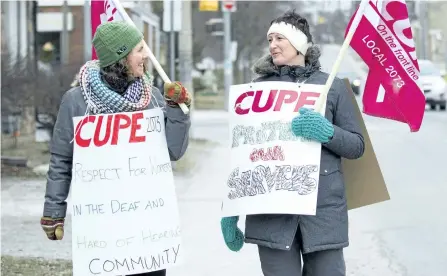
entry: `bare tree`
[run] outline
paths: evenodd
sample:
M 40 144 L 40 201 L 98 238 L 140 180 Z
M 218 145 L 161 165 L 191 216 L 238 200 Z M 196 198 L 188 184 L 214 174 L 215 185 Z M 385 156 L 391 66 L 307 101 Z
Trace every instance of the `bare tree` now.
M 75 75 L 79 69 L 79 65 L 69 65 L 65 66 L 55 65 L 49 70 L 39 70 L 35 60 L 27 57 L 19 59 L 9 53 L 6 49 L 2 49 L 1 58 L 1 72 L 2 76 L 1 87 L 1 99 L 2 103 L 1 108 L 2 118 L 19 118 L 20 125 L 15 127 L 17 132 L 27 134 L 33 134 L 35 129 L 35 124 L 37 117 L 37 113 L 43 113 L 48 114 L 51 118 L 56 118 L 62 95 L 69 89 Z
M 298 7 L 300 2 L 282 1 L 237 1 L 237 11 L 232 14 L 232 29 L 233 40 L 238 41 L 238 52 L 242 51 L 245 47 L 249 47 L 256 51 L 262 48 L 261 42 L 266 41 L 265 36 L 267 30 L 270 23 L 274 18 L 282 13 L 285 9 Z M 199 1 L 192 1 L 192 13 L 193 36 L 193 57 L 196 62 L 200 60 L 202 51 L 207 43 L 214 40 L 219 43 L 223 43 L 222 39 L 214 38 L 207 32 L 206 23 L 210 18 L 222 18 L 222 11 L 199 11 Z M 152 1 L 153 12 L 159 16 L 163 22 L 163 1 Z
M 191 1 L 192 15 L 192 22 L 194 35 L 193 48 L 193 60 L 198 61 L 200 58 L 200 56 L 206 42 L 202 35 L 206 35 L 205 24 L 206 21 L 214 16 L 219 13 L 213 12 L 199 12 L 199 1 Z M 153 12 L 159 17 L 162 23 L 164 19 L 163 12 L 163 1 L 155 0 L 156 1 L 151 1 L 152 5 Z
M 268 46 L 266 35 L 271 22 L 282 13 L 282 5 L 281 1 L 242 1 L 237 3 L 237 11 L 232 15 L 233 29 L 233 39 L 238 42 L 238 55 L 242 51 L 247 48 L 255 55 L 260 55 L 264 49 Z
M 268 44 L 266 35 L 272 20 L 273 20 L 288 10 L 297 9 L 302 6 L 302 2 L 298 1 L 242 1 L 237 3 L 237 12 L 234 13 L 233 18 L 233 37 L 238 43 L 238 51 L 237 55 L 238 59 L 238 63 L 242 64 L 244 68 L 242 71 L 237 73 L 238 81 L 243 82 L 249 81 L 252 77 L 251 68 L 255 60 L 265 54 L 265 53 L 268 48 Z
M 49 76 L 40 71 L 39 74 L 40 76 L 38 84 L 38 91 L 35 102 L 35 105 L 39 112 L 45 113 L 50 115 L 55 118 L 58 112 L 60 103 L 63 95 L 70 89 L 74 79 L 80 68 L 80 65 L 76 64 L 66 64 L 68 65 L 54 64 L 52 70 L 52 74 Z
M 316 26 L 316 38 L 322 42 L 341 44 L 343 43 L 347 26 L 350 19 L 349 14 L 339 10 L 328 12 L 321 12 L 321 16 L 322 16 L 326 19 L 325 22 Z M 323 38 L 331 38 L 327 41 Z
M 267 46 L 266 33 L 271 21 L 281 14 L 286 10 L 300 7 L 303 4 L 299 1 L 236 1 L 237 11 L 232 14 L 232 40 L 237 41 L 238 45 L 237 50 L 237 58 L 248 62 L 250 68 L 252 60 L 262 55 Z M 199 11 L 199 1 L 192 1 L 193 54 L 193 59 L 195 63 L 200 62 L 204 56 L 211 56 L 218 62 L 223 61 L 223 37 L 213 37 L 207 29 L 206 23 L 213 18 L 222 18 L 222 11 L 204 11 Z M 163 20 L 163 1 L 152 1 L 153 11 Z M 242 76 L 241 72 L 236 73 L 236 76 Z
M 246 48 L 250 48 L 253 53 L 259 54 L 259 51 L 265 47 L 266 34 L 271 21 L 276 17 L 281 14 L 285 7 L 296 7 L 297 3 L 286 1 L 237 1 L 237 11 L 232 14 L 232 39 L 238 42 L 238 54 Z M 213 12 L 209 11 L 199 11 L 198 2 L 194 2 L 193 7 L 194 50 L 194 57 L 197 62 L 204 47 L 208 43 L 223 44 L 222 37 L 214 38 L 207 31 L 206 22 L 212 18 L 222 18 L 222 11 Z
M 9 127 L 14 128 L 9 130 L 4 129 L 3 132 L 9 132 L 15 139 L 19 135 L 21 131 L 25 133 L 32 132 L 33 124 L 33 103 L 35 82 L 37 78 L 31 60 L 27 58 L 20 58 L 20 56 L 13 56 L 3 49 L 2 48 L 1 59 L 1 74 L 2 78 L 1 85 L 1 102 L 1 112 L 3 120 L 7 120 L 10 122 Z

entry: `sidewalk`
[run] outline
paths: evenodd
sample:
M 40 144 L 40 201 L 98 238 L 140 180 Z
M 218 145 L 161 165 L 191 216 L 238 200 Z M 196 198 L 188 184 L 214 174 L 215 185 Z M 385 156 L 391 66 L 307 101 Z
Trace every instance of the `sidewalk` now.
M 228 121 L 229 112 L 228 112 L 224 110 L 198 110 L 196 109 L 191 112 L 191 117 L 192 123 L 211 121 L 215 121 L 216 120 L 220 122 Z
M 226 176 L 222 166 L 229 164 L 228 137 L 228 113 L 224 111 L 195 110 L 193 115 L 194 131 L 194 137 L 211 140 L 221 145 L 211 149 L 191 179 L 177 179 L 177 184 L 184 230 L 185 244 L 188 248 L 194 249 L 189 263 L 175 270 L 174 275 L 211 275 L 215 276 L 234 275 L 262 275 L 258 258 L 256 246 L 245 244 L 243 250 L 238 253 L 233 253 L 227 250 L 222 240 L 219 227 L 220 213 L 220 204 L 219 191 Z M 350 239 L 351 245 L 345 251 L 345 257 L 347 265 L 347 275 L 354 276 L 372 276 L 383 275 L 404 276 L 407 272 L 382 238 L 381 234 L 373 230 L 375 226 L 368 219 L 368 211 L 372 208 L 366 207 L 359 210 L 350 211 Z M 245 218 L 241 217 L 239 223 L 239 228 L 244 229 Z M 206 255 L 207 263 L 203 263 Z
M 194 175 L 190 177 L 176 177 L 175 181 L 179 200 L 179 208 L 182 224 L 182 233 L 185 262 L 182 266 L 171 269 L 169 275 L 174 276 L 193 275 L 197 276 L 252 275 L 261 275 L 256 246 L 246 244 L 241 252 L 235 253 L 227 249 L 223 240 L 220 229 L 220 218 L 219 214 L 221 203 L 219 196 L 219 188 L 221 184 L 222 169 L 219 164 L 228 164 L 227 159 L 226 149 L 221 147 L 207 148 L 207 153 L 195 169 Z M 43 205 L 45 182 L 38 180 L 31 180 L 5 179 L 2 183 L 2 254 L 15 256 L 38 257 L 49 259 L 61 258 L 71 260 L 71 208 L 68 208 L 64 241 L 48 241 L 38 223 Z M 243 228 L 245 219 L 241 219 L 239 227 Z M 70 196 L 67 203 L 70 207 Z
M 183 228 L 182 232 L 187 258 L 186 263 L 182 266 L 171 270 L 170 275 L 176 276 L 191 275 L 198 276 L 257 275 L 261 275 L 260 266 L 257 257 L 257 248 L 252 245 L 246 244 L 241 252 L 235 253 L 227 249 L 222 237 L 220 227 L 220 218 L 221 196 L 220 189 L 225 172 L 221 166 L 228 163 L 228 151 L 222 147 L 216 147 L 209 150 L 207 156 L 201 161 L 201 165 L 197 168 L 193 177 L 186 179 L 176 179 L 177 190 L 179 197 L 179 205 Z M 239 224 L 243 230 L 245 219 L 242 218 Z
M 179 203 L 182 227 L 182 234 L 186 260 L 184 264 L 169 270 L 169 276 L 226 276 L 230 275 L 257 276 L 262 275 L 260 268 L 256 245 L 245 244 L 241 252 L 235 253 L 226 248 L 220 230 L 221 189 L 226 178 L 224 166 L 228 165 L 229 151 L 225 146 L 228 140 L 226 117 L 226 112 L 216 111 L 195 111 L 193 121 L 196 138 L 210 139 L 221 144 L 216 146 L 204 146 L 193 172 L 190 176 L 176 176 L 175 180 Z M 52 259 L 56 258 L 71 259 L 71 208 L 68 208 L 67 226 L 64 241 L 48 241 L 40 227 L 39 222 L 44 199 L 45 180 L 29 180 L 3 179 L 2 184 L 2 254 L 17 256 L 31 256 Z M 409 275 L 399 262 L 399 258 L 389 247 L 383 239 L 384 232 L 377 231 L 371 221 L 370 208 L 367 207 L 350 212 L 350 238 L 351 246 L 344 251 L 349 276 Z M 245 218 L 240 217 L 239 227 L 244 230 Z

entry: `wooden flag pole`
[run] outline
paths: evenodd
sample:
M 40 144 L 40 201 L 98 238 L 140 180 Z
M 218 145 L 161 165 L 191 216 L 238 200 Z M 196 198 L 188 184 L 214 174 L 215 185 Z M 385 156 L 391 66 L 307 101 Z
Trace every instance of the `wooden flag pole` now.
M 342 61 L 349 47 L 350 43 L 357 28 L 363 15 L 365 8 L 369 4 L 369 0 L 362 0 L 360 4 L 356 14 L 349 29 L 348 33 L 343 43 L 339 53 L 335 62 L 333 66 L 330 74 L 325 84 L 323 91 L 317 101 L 315 108 L 315 112 L 320 112 L 323 105 L 326 101 L 327 95 L 338 71 Z
M 147 44 L 146 41 L 143 40 L 147 48 L 149 53 L 149 57 L 152 63 L 159 74 L 162 78 L 164 82 L 171 83 L 171 81 L 159 63 L 151 50 Z M 114 3 L 116 8 L 119 12 L 124 18 L 124 20 L 130 24 L 134 25 L 136 27 L 135 23 L 133 22 L 119 1 L 120 0 L 115 0 Z M 180 106 L 180 107 L 184 113 L 184 114 L 188 114 L 189 110 L 187 106 L 183 103 L 182 103 L 178 105 Z

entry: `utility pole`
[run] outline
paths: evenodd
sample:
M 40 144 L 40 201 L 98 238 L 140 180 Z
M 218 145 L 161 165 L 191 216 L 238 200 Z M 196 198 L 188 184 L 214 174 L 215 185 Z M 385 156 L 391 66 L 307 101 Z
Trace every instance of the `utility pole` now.
M 15 3 L 17 7 L 17 16 L 16 14 L 17 22 L 17 35 L 16 64 L 21 71 L 23 64 L 21 59 L 22 43 L 22 18 L 21 13 L 22 9 L 22 2 L 20 1 L 18 1 Z M 11 4 L 13 3 L 15 2 L 11 2 Z
M 447 37 L 444 32 L 442 37 L 444 45 L 444 67 L 447 74 Z
M 233 69 L 231 57 L 231 11 L 227 10 L 223 10 L 224 28 L 224 76 L 225 98 L 225 104 L 224 106 L 226 111 L 229 111 L 229 106 L 228 106 L 230 86 L 232 85 L 233 79 Z
M 429 26 L 428 22 L 427 5 L 428 3 L 425 1 L 419 1 L 420 15 L 421 27 L 420 40 L 420 44 L 422 48 L 421 51 L 423 60 L 428 58 L 428 54 L 427 50 L 428 46 L 427 44 L 428 40 L 428 32 Z
M 179 81 L 185 86 L 193 97 L 192 71 L 193 69 L 193 61 L 192 52 L 193 48 L 192 21 L 192 13 L 191 6 L 192 4 L 190 0 L 182 1 L 182 27 L 179 33 L 178 45 L 179 51 Z M 189 109 L 192 110 L 192 108 Z
M 171 81 L 174 81 L 176 77 L 175 72 L 175 41 L 174 22 L 174 0 L 170 0 L 169 2 L 170 8 L 170 27 L 171 25 L 170 32 L 170 75 Z
M 182 0 L 163 0 L 163 32 L 169 32 L 170 36 L 170 47 L 169 45 L 170 51 L 170 78 L 172 82 L 176 79 L 175 68 L 175 32 L 179 32 L 182 26 L 181 21 L 182 14 L 181 10 Z
M 63 28 L 61 38 L 61 63 L 65 66 L 68 62 L 68 52 L 69 48 L 68 35 L 68 15 L 69 9 L 67 0 L 64 0 L 63 7 L 62 5 L 63 24 Z
M 33 71 L 35 75 L 37 74 L 38 66 L 37 67 L 38 53 L 36 35 L 36 30 L 37 21 L 36 23 L 37 11 L 37 5 L 36 1 L 30 1 L 26 3 L 28 3 L 29 7 L 28 22 L 31 27 L 27 28 L 29 33 L 29 38 L 27 41 L 28 45 L 29 43 L 30 53 L 29 53 L 32 58 L 33 70 Z
M 84 60 L 87 61 L 91 59 L 92 55 L 91 51 L 92 49 L 92 41 L 91 43 L 92 38 L 91 29 L 91 11 L 90 2 L 89 0 L 85 0 L 84 5 Z

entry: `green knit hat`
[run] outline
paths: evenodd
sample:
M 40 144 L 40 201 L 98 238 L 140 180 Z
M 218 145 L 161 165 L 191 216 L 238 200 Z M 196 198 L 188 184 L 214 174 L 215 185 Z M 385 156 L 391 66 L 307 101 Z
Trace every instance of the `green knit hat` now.
M 102 23 L 97 29 L 92 42 L 99 60 L 101 67 L 105 67 L 117 62 L 128 55 L 137 44 L 143 39 L 143 35 L 137 28 L 130 24 L 123 21 L 111 21 L 113 22 Z

